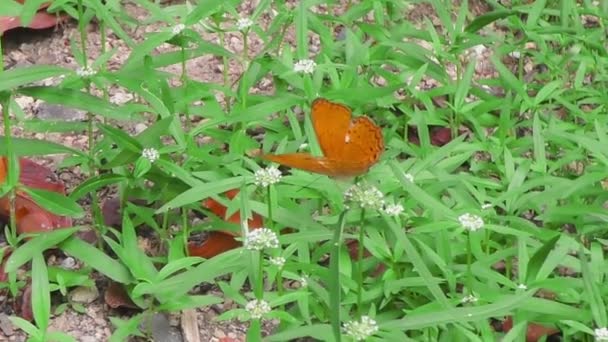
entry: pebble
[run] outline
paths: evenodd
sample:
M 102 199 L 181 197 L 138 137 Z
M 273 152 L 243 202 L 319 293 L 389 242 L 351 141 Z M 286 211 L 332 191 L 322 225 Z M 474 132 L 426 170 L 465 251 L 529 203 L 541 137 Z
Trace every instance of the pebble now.
M 71 270 L 76 268 L 76 262 L 74 258 L 72 257 L 68 257 L 61 261 L 61 267 L 65 269 Z
M 75 109 L 59 105 L 45 103 L 43 102 L 38 106 L 37 117 L 44 120 L 53 120 L 76 121 L 80 121 L 85 119 L 86 113 L 87 112 Z
M 99 297 L 99 293 L 98 288 L 94 286 L 90 287 L 80 286 L 71 291 L 68 295 L 71 301 L 79 303 L 88 304 L 93 302 Z

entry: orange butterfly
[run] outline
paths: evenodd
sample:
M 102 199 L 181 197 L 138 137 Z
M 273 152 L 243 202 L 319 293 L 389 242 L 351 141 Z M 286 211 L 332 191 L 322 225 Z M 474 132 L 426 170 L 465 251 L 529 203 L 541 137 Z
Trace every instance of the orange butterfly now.
M 287 166 L 330 176 L 339 177 L 349 177 L 363 174 L 378 161 L 384 149 L 384 143 L 381 130 L 370 118 L 363 116 L 351 120 L 351 110 L 346 106 L 331 102 L 325 99 L 319 98 L 312 103 L 312 123 L 324 157 L 315 157 L 308 153 L 295 153 L 275 155 L 262 155 L 264 159 Z

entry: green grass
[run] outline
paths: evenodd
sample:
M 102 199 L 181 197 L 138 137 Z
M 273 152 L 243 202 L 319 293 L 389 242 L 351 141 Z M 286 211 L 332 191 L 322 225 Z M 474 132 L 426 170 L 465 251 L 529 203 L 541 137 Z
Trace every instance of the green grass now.
M 82 68 L 92 67 L 97 73 L 88 77 L 59 66 L 30 66 L 0 72 L 0 100 L 3 105 L 5 136 L 0 143 L 0 154 L 9 157 L 67 153 L 64 166 L 80 165 L 90 176 L 66 198 L 38 190 L 26 190 L 39 204 L 54 213 L 78 217 L 83 212 L 76 202 L 89 195 L 96 209 L 101 188 L 117 187 L 124 206 L 131 196 L 148 200 L 148 207 L 127 206 L 121 231 L 105 227 L 100 212 L 93 210 L 94 225 L 102 237 L 99 246 L 87 245 L 66 229 L 24 240 L 16 235 L 14 225 L 6 230 L 12 253 L 6 268 L 10 275 L 6 285 L 14 296 L 24 284 L 11 275 L 31 260 L 32 283 L 48 291 L 33 291 L 34 323 L 13 319 L 34 341 L 70 341 L 64 334 L 45 334 L 52 311 L 48 292 L 80 284 L 49 276 L 40 251 L 56 246 L 84 262 L 87 268 L 125 285 L 131 297 L 145 312 L 126 321 L 115 320 L 114 342 L 139 333 L 136 328 L 146 314 L 209 305 L 224 298 L 189 293 L 199 282 L 213 282 L 241 308 L 225 312 L 220 319 L 250 319 L 248 341 L 262 340 L 261 321 L 245 309 L 249 300 L 264 299 L 272 309 L 261 319 L 278 318 L 281 323 L 264 340 L 284 341 L 306 336 L 325 341 L 346 339 L 342 325 L 370 315 L 380 327 L 368 341 L 465 341 L 523 340 L 527 324 L 534 322 L 559 329 L 566 340 L 592 341 L 594 329 L 608 326 L 606 272 L 608 176 L 608 102 L 607 3 L 587 1 L 511 1 L 510 8 L 488 0 L 490 9 L 479 17 L 464 2 L 458 7 L 450 1 L 394 1 L 368 0 L 326 4 L 328 12 L 311 11 L 324 1 L 302 1 L 293 6 L 280 1 L 262 0 L 251 15 L 238 14 L 239 1 L 202 0 L 162 7 L 149 0 L 134 0 L 149 13 L 142 23 L 128 16 L 118 1 L 52 1 L 51 11 L 62 10 L 79 19 L 80 37 L 73 38 L 72 53 Z M 251 150 L 296 152 L 303 142 L 319 153 L 309 115 L 309 104 L 319 96 L 350 106 L 356 115 L 366 114 L 382 127 L 386 148 L 382 158 L 360 181 L 379 188 L 388 203 L 402 204 L 404 212 L 395 218 L 377 210 L 344 203 L 345 182 L 295 170 L 267 189 L 254 185 L 254 172 L 266 166 Z M 279 237 L 280 248 L 257 251 L 237 249 L 207 260 L 185 256 L 189 232 L 228 226 L 202 208 L 200 201 L 212 196 L 243 217 L 258 213 Z M 62 131 L 57 123 L 31 122 L 9 112 L 19 94 L 88 111 L 87 122 L 78 127 L 95 143 L 86 151 L 10 136 L 12 126 L 36 127 L 37 131 Z M 117 50 L 105 50 L 96 61 L 89 58 L 85 27 L 93 17 L 102 24 L 99 29 L 116 34 L 132 51 L 122 67 L 110 70 L 105 67 Z M 210 54 L 223 62 L 223 83 L 209 83 L 191 79 L 185 61 Z M 241 15 L 250 18 L 254 25 L 239 33 L 246 48 L 256 36 L 263 42 L 256 54 L 226 49 L 226 38 Z M 137 229 L 144 223 L 152 227 L 166 250 L 153 258 L 137 247 Z M 144 113 L 152 113 L 153 123 L 136 137 L 118 128 L 117 122 L 144 120 Z M 133 94 L 136 100 L 120 106 L 108 102 L 108 88 L 119 87 Z M 445 146 L 433 146 L 430 126 L 447 127 L 455 137 Z M 13 196 L 18 186 L 16 163 L 10 163 L 2 195 Z M 138 42 L 129 35 L 133 29 L 163 22 L 166 27 Z M 372 255 L 362 261 L 349 255 L 346 240 L 356 239 Z M 484 220 L 481 230 L 467 232 L 458 219 L 468 212 Z M 427 3 L 431 16 L 412 22 L 406 19 L 411 7 Z M 501 320 L 512 315 L 515 327 L 508 333 L 493 330 L 491 319 Z M 33 9 L 8 3 L 0 5 L 0 14 L 19 11 L 26 21 Z M 310 58 L 317 63 L 312 74 L 294 72 L 295 62 Z M 188 218 L 193 211 L 205 211 L 212 219 L 193 227 Z M 60 75 L 65 76 L 58 86 L 35 86 L 33 82 Z M 161 157 L 152 163 L 140 156 L 145 148 L 157 148 Z M 253 92 L 264 77 L 272 80 L 272 93 Z M 232 83 L 227 70 L 233 62 L 245 71 Z M 408 125 L 420 131 L 420 145 L 408 142 Z M 281 269 L 268 263 L 269 256 L 282 256 L 287 260 Z M 204 40 L 197 31 L 201 24 L 219 40 Z M 231 188 L 241 190 L 232 202 L 220 195 Z M 306 286 L 282 287 L 282 280 L 303 280 Z M 183 67 L 178 75 L 162 70 L 169 64 Z M 495 72 L 478 74 L 481 59 Z M 471 52 L 481 44 L 487 49 L 483 57 Z M 178 35 L 171 31 L 180 22 L 186 26 Z M 250 132 L 265 129 L 260 142 Z M 211 143 L 197 144 L 199 137 L 212 137 Z M 462 303 L 466 295 L 474 295 L 478 301 Z M 312 53 L 311 37 L 321 43 Z M 539 289 L 553 296 L 540 297 Z M 374 273 L 379 264 L 385 271 Z

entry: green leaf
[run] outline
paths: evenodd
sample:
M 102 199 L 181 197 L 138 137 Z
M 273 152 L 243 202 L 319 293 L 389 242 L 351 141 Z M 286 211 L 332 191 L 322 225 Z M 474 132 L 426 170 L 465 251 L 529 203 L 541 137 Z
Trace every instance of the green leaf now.
M 49 322 L 51 305 L 50 300 L 50 289 L 47 269 L 45 260 L 41 252 L 43 251 L 38 251 L 33 255 L 32 266 L 32 299 L 31 299 L 33 315 L 38 328 L 42 331 L 46 331 Z
M 474 33 L 495 21 L 506 18 L 510 16 L 518 13 L 517 11 L 509 10 L 505 10 L 501 9 L 501 10 L 492 11 L 476 17 L 465 29 L 464 31 L 470 33 Z
M 16 17 L 20 15 L 22 11 L 23 6 L 15 1 L 16 0 L 6 0 L 0 2 L 0 17 Z M 3 32 L 0 31 L 1 36 Z
M 39 155 L 62 154 L 66 153 L 72 155 L 78 155 L 88 159 L 88 155 L 82 152 L 53 142 L 42 140 L 11 137 L 13 143 L 15 154 L 18 156 L 34 156 Z M 4 138 L 0 139 L 0 155 L 7 155 L 8 153 Z
M 62 67 L 41 65 L 21 67 L 1 72 L 0 83 L 0 91 L 12 91 L 21 86 L 46 79 L 51 77 L 55 77 L 68 74 L 73 71 Z
M 79 199 L 85 195 L 98 189 L 102 187 L 127 181 L 129 179 L 122 175 L 118 174 L 106 173 L 89 178 L 85 181 L 81 183 L 73 190 L 69 196 L 73 200 Z
M 111 258 L 106 254 L 88 243 L 75 237 L 72 237 L 59 245 L 59 248 L 68 254 L 80 260 L 113 280 L 123 284 L 130 284 L 133 280 L 130 272 L 123 264 Z
M 244 181 L 244 177 L 238 177 L 228 178 L 216 182 L 208 183 L 199 186 L 193 187 L 177 196 L 157 210 L 156 213 L 162 213 L 172 209 L 179 208 L 186 205 L 198 202 L 204 199 L 235 188 L 239 188 Z
M 113 142 L 124 148 L 128 150 L 139 154 L 142 150 L 142 146 L 139 142 L 124 131 L 113 127 L 108 125 L 100 124 L 98 126 L 105 136 L 109 137 Z
M 92 113 L 97 114 L 109 119 L 124 121 L 134 119 L 133 113 L 136 107 L 134 106 L 117 106 L 106 100 L 78 90 L 51 86 L 33 86 L 19 89 L 17 93 L 43 100 L 49 103 L 62 105 L 86 111 Z
M 225 0 L 203 0 L 198 2 L 196 8 L 189 12 L 189 13 L 185 20 L 185 24 L 189 26 L 190 25 L 197 23 L 205 19 L 215 12 L 219 6 L 225 3 Z
M 553 238 L 549 240 L 542 246 L 538 249 L 530 259 L 527 265 L 528 269 L 526 276 L 526 283 L 530 283 L 535 280 L 538 273 L 546 259 L 549 254 L 553 249 L 558 240 L 561 238 L 561 234 L 556 234 Z
M 53 230 L 55 231 L 41 233 L 36 236 L 15 250 L 10 256 L 6 263 L 5 270 L 8 273 L 14 272 L 21 266 L 30 260 L 35 254 L 55 246 L 62 241 L 66 239 L 79 229 L 77 226 L 72 228 L 64 228 Z
M 74 200 L 59 193 L 47 190 L 30 188 L 23 186 L 19 188 L 24 191 L 38 204 L 52 213 L 62 216 L 76 217 L 77 218 L 84 216 L 84 211 Z

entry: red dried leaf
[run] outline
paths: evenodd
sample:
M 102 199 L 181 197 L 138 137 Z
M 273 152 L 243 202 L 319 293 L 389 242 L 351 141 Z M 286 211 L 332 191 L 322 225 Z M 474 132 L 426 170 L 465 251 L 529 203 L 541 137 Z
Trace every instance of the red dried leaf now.
M 5 282 L 8 280 L 8 274 L 4 271 L 6 263 L 6 262 L 11 254 L 12 254 L 12 250 L 10 248 L 6 248 L 4 251 L 3 257 L 2 261 L 0 265 L 0 283 Z M 0 292 L 4 292 L 2 291 L 0 290 Z
M 188 251 L 190 256 L 197 256 L 205 258 L 209 258 L 240 246 L 240 243 L 233 238 L 239 234 L 231 231 L 212 231 L 208 236 L 207 240 L 200 244 L 196 242 L 190 242 L 188 245 Z M 240 224 L 241 220 L 239 211 L 225 219 L 227 209 L 224 205 L 211 198 L 209 198 L 203 201 L 202 205 L 219 217 L 222 218 L 231 223 Z M 252 218 L 248 220 L 248 227 L 251 229 L 256 229 L 263 226 L 263 219 L 260 215 L 253 213 Z M 225 193 L 228 199 L 232 199 L 238 194 L 239 190 L 233 189 Z
M 39 9 L 40 11 L 35 14 L 31 22 L 27 27 L 31 29 L 44 29 L 52 27 L 56 25 L 61 22 L 65 21 L 68 17 L 64 15 L 50 14 L 43 10 L 48 7 L 51 3 L 45 3 L 40 5 Z M 21 22 L 19 17 L 4 17 L 0 16 L 0 36 L 5 32 L 11 29 L 20 27 L 24 27 Z M 19 1 L 19 2 L 23 3 L 23 0 Z
M 359 244 L 357 240 L 351 239 L 346 242 L 347 249 L 351 259 L 357 261 L 358 259 L 358 248 Z M 373 277 L 377 277 L 383 274 L 386 270 L 386 266 L 382 263 L 380 263 L 373 272 L 372 275 Z M 363 258 L 367 258 L 371 256 L 371 253 L 366 249 L 364 249 Z
M 429 129 L 431 144 L 435 146 L 442 146 L 450 142 L 452 139 L 451 129 L 449 128 L 438 126 L 430 126 Z M 409 126 L 408 129 L 408 141 L 419 146 L 420 142 L 417 128 Z
M 219 338 L 219 342 L 240 342 L 244 340 L 235 339 L 237 338 L 227 337 L 221 337 L 223 338 Z
M 104 294 L 104 299 L 106 303 L 109 307 L 114 309 L 123 307 L 122 308 L 136 309 L 140 308 L 132 301 L 125 289 L 123 285 L 115 282 L 110 282 Z
M 552 335 L 559 332 L 559 330 L 555 328 L 551 327 L 544 326 L 536 323 L 528 323 L 526 337 L 526 342 L 536 342 L 540 340 L 543 336 L 547 336 Z M 511 315 L 505 318 L 502 324 L 502 331 L 506 333 L 512 329 L 513 325 L 513 321 Z
M 189 242 L 188 247 L 188 252 L 190 256 L 196 256 L 209 259 L 217 255 L 240 246 L 240 242 L 235 240 L 234 236 L 221 232 L 214 231 L 210 233 L 205 241 L 200 244 L 196 242 Z
M 47 211 L 34 202 L 27 194 L 18 191 L 16 197 L 15 204 L 18 234 L 48 231 L 58 228 L 68 227 L 72 226 L 72 222 L 71 218 L 56 215 Z M 42 189 L 65 194 L 65 186 L 59 181 L 52 181 L 55 177 L 54 173 L 49 169 L 30 160 L 21 157 L 20 162 L 20 174 L 19 179 L 20 183 L 31 188 Z M 0 198 L 0 217 L 7 221 L 10 214 L 10 203 L 8 195 Z M 3 156 L 0 160 L 0 183 L 4 182 L 7 172 L 7 161 Z
M 16 313 L 22 318 L 28 321 L 33 321 L 33 315 L 31 299 L 32 293 L 32 288 L 31 283 L 28 282 L 19 296 L 15 300 L 13 304 L 13 308 Z

